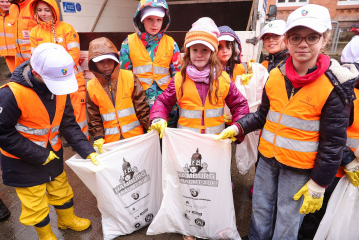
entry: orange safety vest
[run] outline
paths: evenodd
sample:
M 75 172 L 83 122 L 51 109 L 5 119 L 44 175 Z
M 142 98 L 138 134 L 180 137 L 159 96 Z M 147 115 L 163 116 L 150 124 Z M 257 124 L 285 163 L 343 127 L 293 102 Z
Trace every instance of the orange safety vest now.
M 154 80 L 162 90 L 165 90 L 167 87 L 171 78 L 169 68 L 171 63 L 174 47 L 174 42 L 173 38 L 164 34 L 161 39 L 159 43 L 157 52 L 153 62 L 152 61 L 149 54 L 140 39 L 137 35 L 137 33 L 134 33 L 128 36 L 129 51 L 131 60 L 133 65 L 133 72 L 139 79 L 143 88 L 145 91 L 152 85 Z
M 2 23 L 0 23 L 0 55 L 4 57 L 7 56 L 14 56 L 15 54 L 15 40 L 13 32 L 13 27 L 10 22 L 8 13 L 4 13 L 3 10 L 1 14 L 2 20 L 1 18 Z
M 261 64 L 267 69 L 268 69 L 269 61 L 268 60 L 264 60 Z
M 30 11 L 30 5 L 32 0 L 25 1 L 19 4 L 21 11 L 16 4 L 12 4 L 9 11 L 11 18 L 11 24 L 13 25 L 13 29 L 15 37 L 16 53 L 16 58 L 20 59 L 20 63 L 25 61 L 31 58 L 30 34 L 32 28 L 37 25 L 36 21 L 32 17 Z
M 233 70 L 233 75 L 232 80 L 234 83 L 238 75 L 241 75 L 246 73 L 246 69 L 243 64 L 235 64 L 235 66 Z
M 104 127 L 105 143 L 117 141 L 121 139 L 121 133 L 124 138 L 128 138 L 144 134 L 143 128 L 138 119 L 135 110 L 132 99 L 132 95 L 134 87 L 133 71 L 125 70 L 120 70 L 119 78 L 117 83 L 116 106 L 114 106 L 112 102 L 101 85 L 98 79 L 94 78 L 89 81 L 87 86 L 87 90 L 91 99 L 99 108 Z
M 359 100 L 358 98 L 353 102 L 354 104 L 354 120 L 352 124 L 347 130 L 347 144 L 346 144 L 354 153 L 359 145 Z M 344 166 L 340 166 L 338 171 L 336 175 L 336 177 L 341 177 L 345 175 Z M 359 97 L 359 90 L 355 88 L 354 91 L 356 96 Z
M 288 100 L 284 77 L 278 68 L 274 68 L 271 72 L 265 87 L 270 103 L 270 108 L 260 141 L 259 150 L 261 154 L 268 158 L 275 157 L 277 161 L 288 166 L 303 169 L 309 169 L 313 168 L 318 150 L 319 142 L 319 134 L 321 111 L 334 87 L 324 74 L 315 81 L 308 84 L 303 87 L 289 100 Z
M 54 151 L 59 151 L 61 148 L 61 141 L 59 135 L 59 129 L 65 108 L 67 95 L 56 95 L 56 114 L 51 124 L 49 116 L 47 111 L 41 100 L 35 92 L 34 90 L 14 82 L 10 82 L 0 88 L 7 86 L 12 90 L 20 110 L 22 114 L 19 118 L 15 127 L 19 133 L 30 140 L 34 143 L 42 147 L 46 148 L 49 141 Z M 19 159 L 17 156 L 12 155 L 1 149 L 2 154 L 9 157 Z
M 183 129 L 187 129 L 200 134 L 202 129 L 204 129 L 206 134 L 219 134 L 225 128 L 224 115 L 225 98 L 228 94 L 230 86 L 230 82 L 228 74 L 224 72 L 221 74 L 226 74 L 226 78 L 223 75 L 219 77 L 219 86 L 214 85 L 212 94 L 211 95 L 213 103 L 215 104 L 215 94 L 218 87 L 218 101 L 217 105 L 214 105 L 209 102 L 208 93 L 207 95 L 205 104 L 203 108 L 202 102 L 197 89 L 193 80 L 191 80 L 187 75 L 182 88 L 183 92 L 183 96 L 180 99 L 180 89 L 182 81 L 182 76 L 179 71 L 175 76 L 175 85 L 178 107 L 179 105 L 179 113 L 178 128 Z M 202 117 L 204 120 L 204 126 L 202 123 Z

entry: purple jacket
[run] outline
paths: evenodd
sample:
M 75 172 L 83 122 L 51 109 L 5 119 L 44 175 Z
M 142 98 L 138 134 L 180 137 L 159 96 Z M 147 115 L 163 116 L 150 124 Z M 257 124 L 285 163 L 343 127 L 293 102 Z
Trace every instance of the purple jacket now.
M 241 136 L 241 127 L 235 122 L 244 116 L 249 113 L 249 107 L 246 99 L 239 91 L 235 85 L 231 80 L 230 83 L 230 88 L 227 97 L 224 99 L 231 112 L 232 116 L 232 120 L 239 130 L 239 134 L 237 136 L 237 143 L 244 141 L 244 136 Z M 160 95 L 158 97 L 155 102 L 150 111 L 150 123 L 157 118 L 167 119 L 167 116 L 175 104 L 177 100 L 175 86 L 174 77 L 173 77 L 165 91 Z M 195 82 L 195 84 L 203 105 L 204 106 L 209 89 L 209 85 L 202 82 Z M 204 126 L 204 120 L 202 115 L 202 123 Z

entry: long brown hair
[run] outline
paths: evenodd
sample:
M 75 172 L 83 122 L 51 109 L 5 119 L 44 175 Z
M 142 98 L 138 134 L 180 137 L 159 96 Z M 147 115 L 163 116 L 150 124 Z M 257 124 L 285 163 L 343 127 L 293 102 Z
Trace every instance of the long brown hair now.
M 219 100 L 218 95 L 219 78 L 222 74 L 222 65 L 215 52 L 212 51 L 208 61 L 208 65 L 210 66 L 209 81 L 209 89 L 208 94 L 209 102 L 213 105 L 217 105 Z M 185 48 L 185 54 L 183 60 L 183 64 L 181 68 L 181 73 L 182 79 L 181 86 L 179 90 L 179 98 L 181 99 L 183 95 L 183 85 L 185 81 L 186 77 L 186 70 L 187 66 L 191 64 L 190 55 L 190 50 L 189 48 Z M 215 104 L 213 104 L 212 94 L 213 90 L 213 86 L 214 84 L 217 86 L 214 97 L 215 99 Z
M 58 44 L 58 40 L 57 35 L 55 29 L 55 25 L 54 21 L 55 15 L 56 14 L 53 9 L 49 4 L 41 0 L 36 2 L 34 8 L 34 12 L 35 18 L 38 24 L 40 23 L 39 20 L 40 19 L 41 19 L 38 15 L 37 9 L 39 2 L 41 2 L 45 3 L 49 7 L 52 12 L 53 17 L 50 21 L 51 29 L 54 36 L 54 37 L 56 44 Z

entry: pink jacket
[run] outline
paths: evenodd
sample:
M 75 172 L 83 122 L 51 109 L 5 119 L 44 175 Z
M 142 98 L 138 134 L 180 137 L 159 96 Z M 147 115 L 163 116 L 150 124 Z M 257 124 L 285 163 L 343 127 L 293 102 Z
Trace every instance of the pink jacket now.
M 237 144 L 244 140 L 244 136 L 241 136 L 241 127 L 235 122 L 244 116 L 249 113 L 249 107 L 246 98 L 241 94 L 232 81 L 230 81 L 230 88 L 227 97 L 224 99 L 231 112 L 232 116 L 232 120 L 239 130 L 239 133 L 237 137 Z M 167 115 L 168 115 L 172 108 L 176 103 L 176 92 L 175 88 L 174 77 L 173 77 L 165 91 L 160 95 L 158 97 L 155 102 L 150 111 L 150 123 L 157 118 L 167 119 Z M 204 105 L 209 88 L 208 84 L 201 82 L 195 82 L 196 87 L 204 107 Z M 204 124 L 204 120 L 202 116 L 202 124 Z

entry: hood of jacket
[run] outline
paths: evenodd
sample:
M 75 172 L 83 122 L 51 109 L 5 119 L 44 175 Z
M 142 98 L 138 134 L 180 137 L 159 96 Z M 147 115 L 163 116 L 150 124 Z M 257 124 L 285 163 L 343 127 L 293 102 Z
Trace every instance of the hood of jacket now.
M 35 7 L 38 2 L 42 1 L 48 4 L 50 7 L 52 11 L 54 18 L 54 24 L 56 25 L 60 20 L 60 11 L 57 4 L 55 0 L 36 0 L 30 3 L 30 13 L 32 18 L 36 20 L 38 24 L 39 24 L 44 28 L 51 28 L 51 26 L 50 22 L 44 22 L 39 18 L 35 16 L 35 11 L 36 11 Z
M 165 33 L 169 26 L 171 19 L 170 21 L 170 16 L 168 6 L 165 0 L 141 0 L 138 6 L 133 19 L 134 25 L 136 32 L 140 39 L 148 41 L 151 38 L 156 38 L 161 39 L 164 33 Z M 143 23 L 141 23 L 141 16 L 140 11 L 145 8 L 147 8 L 148 7 L 161 7 L 165 9 L 166 14 L 163 19 L 163 22 L 161 30 L 154 36 L 153 36 L 146 32 Z
M 29 60 L 28 60 L 24 62 L 15 69 L 10 79 L 10 82 L 15 82 L 29 88 L 33 88 L 33 85 L 30 80 L 28 76 L 28 75 L 30 71 Z
M 98 70 L 95 63 L 91 60 L 94 58 L 105 54 L 111 53 L 114 53 L 119 60 L 119 56 L 117 48 L 115 46 L 108 38 L 104 37 L 100 37 L 91 41 L 89 45 L 88 58 L 88 62 L 89 70 L 101 81 L 106 81 L 104 77 Z M 115 67 L 113 72 L 111 76 L 111 81 L 116 80 L 117 80 L 119 69 L 120 64 L 116 63 L 115 62 Z
M 224 35 L 228 35 L 235 38 L 235 49 L 234 53 L 236 54 L 235 60 L 239 61 L 240 64 L 241 62 L 241 54 L 242 50 L 241 43 L 239 38 L 236 34 L 230 27 L 226 26 L 222 26 L 218 28 L 220 32 L 220 33 L 219 37 Z

